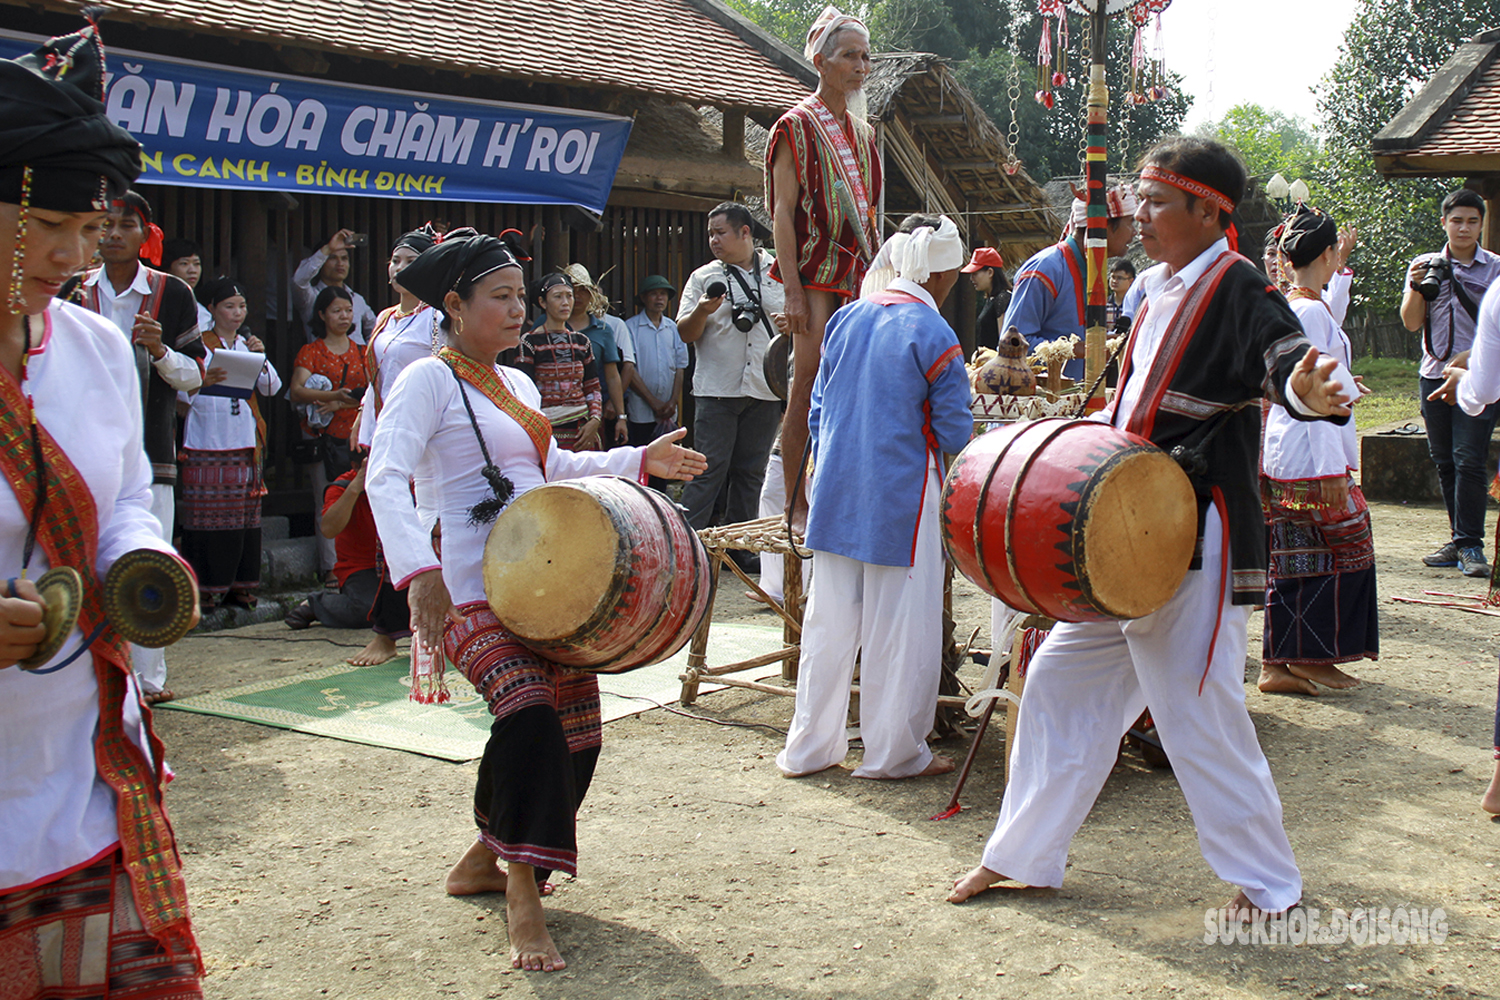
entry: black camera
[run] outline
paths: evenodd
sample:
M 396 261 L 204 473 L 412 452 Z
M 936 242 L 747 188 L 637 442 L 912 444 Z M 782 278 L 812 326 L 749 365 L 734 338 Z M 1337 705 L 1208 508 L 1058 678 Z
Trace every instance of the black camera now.
M 1428 256 L 1423 262 L 1427 270 L 1423 277 L 1411 286 L 1428 302 L 1432 302 L 1438 295 L 1441 290 L 1443 282 L 1452 278 L 1452 264 L 1442 253 L 1435 253 Z
M 732 310 L 732 323 L 740 332 L 749 332 L 761 318 L 760 308 L 754 303 L 741 304 L 735 303 Z

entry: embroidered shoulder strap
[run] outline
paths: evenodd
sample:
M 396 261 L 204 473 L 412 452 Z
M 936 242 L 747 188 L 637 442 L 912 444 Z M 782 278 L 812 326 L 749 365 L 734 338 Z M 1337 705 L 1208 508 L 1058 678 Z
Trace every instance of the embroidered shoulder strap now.
M 164 273 L 142 266 L 146 274 L 149 291 L 142 304 L 142 310 L 153 319 L 157 319 L 161 308 L 168 276 Z
M 191 931 L 180 861 L 161 799 L 162 775 L 124 731 L 123 713 L 131 667 L 124 642 L 112 628 L 104 627 L 90 648 L 99 689 L 100 713 L 94 748 L 98 775 L 115 792 L 119 836 L 133 895 L 146 931 L 172 951 L 192 956 L 201 972 L 202 962 Z M 98 548 L 98 514 L 92 493 L 80 472 L 44 427 L 37 425 L 44 469 L 37 468 L 27 419 L 32 409 L 12 376 L 0 372 L 0 468 L 23 510 L 31 510 L 43 474 L 47 475 L 47 493 L 57 501 L 44 504 L 36 536 L 51 566 L 72 566 L 84 580 L 80 625 L 88 634 L 105 621 L 100 581 L 95 570 Z M 148 723 L 150 749 L 156 762 L 163 761 L 163 748 Z
M 537 449 L 539 462 L 545 474 L 546 461 L 552 438 L 550 421 L 541 413 L 522 402 L 506 385 L 493 366 L 485 367 L 453 348 L 445 347 L 439 353 L 439 357 L 464 381 L 472 385 L 482 393 L 504 413 L 516 421 L 528 435 Z
M 1158 410 L 1186 350 L 1222 280 L 1233 265 L 1247 259 L 1233 251 L 1224 251 L 1188 291 L 1169 323 L 1149 370 L 1143 374 L 1147 381 L 1143 392 L 1132 412 L 1125 429 L 1150 439 Z M 1127 372 L 1121 372 L 1120 384 L 1124 385 Z M 1138 319 L 1136 329 L 1141 326 Z

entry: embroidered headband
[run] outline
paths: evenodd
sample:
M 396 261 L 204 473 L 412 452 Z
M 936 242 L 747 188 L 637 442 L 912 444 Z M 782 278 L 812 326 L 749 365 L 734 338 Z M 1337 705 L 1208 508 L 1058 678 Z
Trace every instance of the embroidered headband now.
M 1204 199 L 1227 213 L 1233 213 L 1235 205 L 1228 197 L 1204 183 L 1181 175 L 1162 167 L 1152 164 L 1144 167 L 1140 174 L 1140 180 L 1156 180 L 1184 191 L 1190 194 Z

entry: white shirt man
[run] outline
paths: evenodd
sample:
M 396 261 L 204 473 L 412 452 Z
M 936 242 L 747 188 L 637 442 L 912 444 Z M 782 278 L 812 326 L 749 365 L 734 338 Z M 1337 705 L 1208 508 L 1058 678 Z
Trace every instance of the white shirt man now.
M 765 470 L 781 418 L 781 403 L 767 385 L 764 372 L 765 353 L 774 331 L 772 316 L 784 311 L 784 286 L 769 277 L 773 256 L 755 247 L 749 210 L 733 202 L 717 206 L 708 217 L 709 242 L 716 259 L 694 271 L 687 281 L 679 306 L 677 325 L 682 339 L 693 346 L 697 357 L 692 389 L 695 398 L 694 447 L 708 457 L 708 471 L 685 486 L 682 501 L 694 529 L 708 527 L 723 490 L 726 524 L 755 519 Z

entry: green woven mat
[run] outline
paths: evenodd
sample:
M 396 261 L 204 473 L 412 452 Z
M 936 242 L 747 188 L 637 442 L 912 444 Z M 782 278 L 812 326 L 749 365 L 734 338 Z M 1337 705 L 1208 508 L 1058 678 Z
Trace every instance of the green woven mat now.
M 159 708 L 219 716 L 359 743 L 391 748 L 452 761 L 469 761 L 481 756 L 493 720 L 480 696 L 460 673 L 450 667 L 444 674 L 453 700 L 441 705 L 423 705 L 409 700 L 409 660 L 403 656 L 369 668 L 343 664 L 160 704 Z M 603 717 L 605 723 L 677 700 L 680 693 L 679 675 L 686 667 L 686 647 L 667 661 L 621 674 L 599 674 Z M 710 665 L 726 664 L 777 650 L 783 645 L 781 627 L 725 623 L 712 626 L 707 660 Z M 746 672 L 750 675 L 779 673 L 779 663 Z M 711 691 L 723 686 L 704 683 L 699 690 Z

